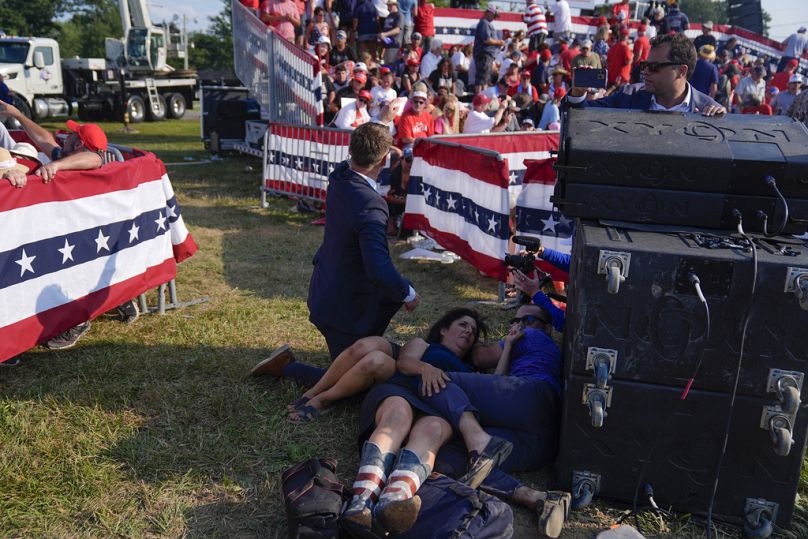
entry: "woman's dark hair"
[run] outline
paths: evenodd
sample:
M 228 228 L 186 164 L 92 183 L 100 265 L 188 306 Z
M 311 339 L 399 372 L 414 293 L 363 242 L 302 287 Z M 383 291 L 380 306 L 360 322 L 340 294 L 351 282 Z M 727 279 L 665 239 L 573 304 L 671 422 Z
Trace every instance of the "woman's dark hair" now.
M 688 69 L 687 76 L 688 81 L 692 76 L 697 60 L 697 53 L 694 45 L 684 33 L 676 33 L 672 35 L 666 34 L 657 36 L 651 43 L 651 48 L 656 48 L 666 44 L 670 45 L 667 61 L 682 65 L 686 65 Z
M 425 340 L 430 343 L 439 343 L 441 339 L 441 330 L 449 328 L 455 321 L 466 316 L 470 317 L 475 321 L 477 329 L 474 340 L 475 344 L 479 340 L 481 335 L 486 336 L 488 332 L 488 328 L 482 315 L 477 311 L 473 309 L 464 307 L 457 307 L 449 310 L 431 326 Z

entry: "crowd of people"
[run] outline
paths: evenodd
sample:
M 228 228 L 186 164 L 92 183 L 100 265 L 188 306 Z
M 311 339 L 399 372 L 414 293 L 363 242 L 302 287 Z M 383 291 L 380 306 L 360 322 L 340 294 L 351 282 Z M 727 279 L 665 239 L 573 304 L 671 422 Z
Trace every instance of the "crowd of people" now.
M 325 124 L 349 130 L 371 121 L 387 124 L 401 150 L 417 138 L 440 134 L 502 132 L 560 129 L 560 108 L 572 86 L 573 71 L 580 68 L 607 69 L 606 88 L 588 88 L 587 100 L 595 100 L 625 91 L 646 79 L 648 58 L 654 37 L 681 33 L 690 28 L 690 18 L 673 2 L 651 2 L 640 21 L 631 22 L 633 6 L 623 0 L 598 19 L 593 35 L 574 35 L 568 1 L 555 0 L 547 11 L 535 0 L 527 0 L 523 17 L 526 29 L 514 32 L 496 30 L 497 8 L 488 7 L 474 28 L 474 43 L 446 47 L 435 37 L 434 6 L 426 0 L 344 0 L 330 1 L 264 0 L 257 13 L 287 39 L 305 48 L 322 63 Z M 808 45 L 805 27 L 787 39 L 783 58 L 776 65 L 773 59 L 750 54 L 732 37 L 720 43 L 713 33 L 713 22 L 703 21 L 701 34 L 692 41 L 699 58 L 686 75 L 692 87 L 717 101 L 729 113 L 790 115 L 803 119 L 806 108 L 798 99 L 804 81 L 797 72 L 799 59 Z

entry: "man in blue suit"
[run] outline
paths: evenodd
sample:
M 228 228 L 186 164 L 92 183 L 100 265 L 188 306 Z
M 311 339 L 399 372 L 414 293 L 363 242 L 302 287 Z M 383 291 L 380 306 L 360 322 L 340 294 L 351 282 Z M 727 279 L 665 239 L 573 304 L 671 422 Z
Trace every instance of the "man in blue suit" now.
M 617 92 L 601 99 L 586 101 L 587 89 L 573 87 L 567 96 L 566 103 L 573 107 L 597 107 L 676 112 L 700 112 L 706 116 L 711 116 L 725 114 L 727 110 L 711 98 L 691 86 L 688 82 L 694 71 L 697 59 L 695 47 L 683 32 L 671 35 L 665 34 L 654 39 L 647 60 L 640 63 L 644 82 L 626 86 L 622 92 Z
M 341 352 L 362 337 L 383 334 L 393 316 L 403 304 L 409 312 L 416 308 L 420 300 L 411 284 L 398 273 L 391 259 L 386 238 L 387 221 L 389 217 L 387 203 L 376 190 L 376 180 L 383 167 L 392 142 L 389 129 L 381 124 L 369 123 L 361 126 L 352 133 L 349 150 L 351 158 L 340 164 L 330 176 L 326 201 L 327 212 L 324 239 L 313 260 L 315 266 L 310 284 L 308 300 L 310 319 L 325 337 L 332 360 Z
M 326 202 L 327 212 L 323 243 L 313 257 L 314 270 L 311 278 L 308 297 L 309 319 L 324 336 L 332 360 L 362 337 L 383 335 L 392 318 L 403 304 L 409 313 L 419 305 L 420 298 L 409 281 L 402 277 L 396 269 L 390 256 L 386 235 L 389 214 L 386 201 L 376 190 L 376 180 L 384 165 L 392 143 L 390 131 L 386 126 L 375 123 L 365 123 L 352 132 L 349 149 L 350 159 L 340 164 L 329 177 Z M 283 345 L 252 369 L 251 375 L 256 376 L 267 374 L 292 378 L 306 385 L 313 385 L 324 374 L 323 370 L 296 362 L 288 345 Z

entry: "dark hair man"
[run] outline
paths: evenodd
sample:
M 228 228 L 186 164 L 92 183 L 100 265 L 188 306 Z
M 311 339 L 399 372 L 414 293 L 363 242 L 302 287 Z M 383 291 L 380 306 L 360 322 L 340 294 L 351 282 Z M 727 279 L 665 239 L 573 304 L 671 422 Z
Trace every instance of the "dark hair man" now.
M 477 93 L 482 92 L 490 79 L 492 66 L 496 55 L 504 44 L 492 23 L 495 18 L 498 17 L 498 8 L 489 6 L 486 9 L 483 16 L 479 21 L 474 34 L 473 56 L 475 63 L 475 83 L 477 87 Z
M 383 334 L 393 316 L 403 303 L 408 311 L 415 310 L 420 300 L 411 284 L 398 273 L 391 259 L 386 238 L 388 208 L 385 199 L 375 190 L 375 182 L 383 167 L 392 143 L 392 138 L 388 127 L 375 123 L 366 123 L 352 132 L 349 148 L 350 159 L 338 165 L 329 178 L 326 202 L 328 210 L 323 242 L 314 257 L 314 269 L 310 284 L 308 299 L 311 321 L 325 337 L 332 359 L 362 337 Z
M 661 35 L 653 40 L 648 59 L 639 65 L 645 82 L 625 87 L 623 92 L 615 93 L 598 100 L 586 101 L 586 88 L 572 88 L 567 97 L 567 103 L 572 106 L 583 107 L 598 107 L 679 112 L 700 112 L 706 116 L 725 114 L 727 110 L 711 98 L 692 87 L 688 81 L 692 75 L 697 61 L 695 48 L 690 40 L 682 33 L 671 35 Z

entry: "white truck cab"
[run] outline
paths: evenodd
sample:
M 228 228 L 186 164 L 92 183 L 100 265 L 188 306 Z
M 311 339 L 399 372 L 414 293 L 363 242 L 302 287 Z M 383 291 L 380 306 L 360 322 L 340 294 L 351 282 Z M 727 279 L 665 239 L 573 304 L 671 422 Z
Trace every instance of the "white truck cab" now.
M 29 37 L 0 37 L 0 71 L 10 89 L 24 99 L 24 103 L 20 99 L 15 103 L 22 111 L 35 118 L 66 114 L 69 108 L 63 96 L 64 92 L 61 62 L 58 43 L 54 39 Z

